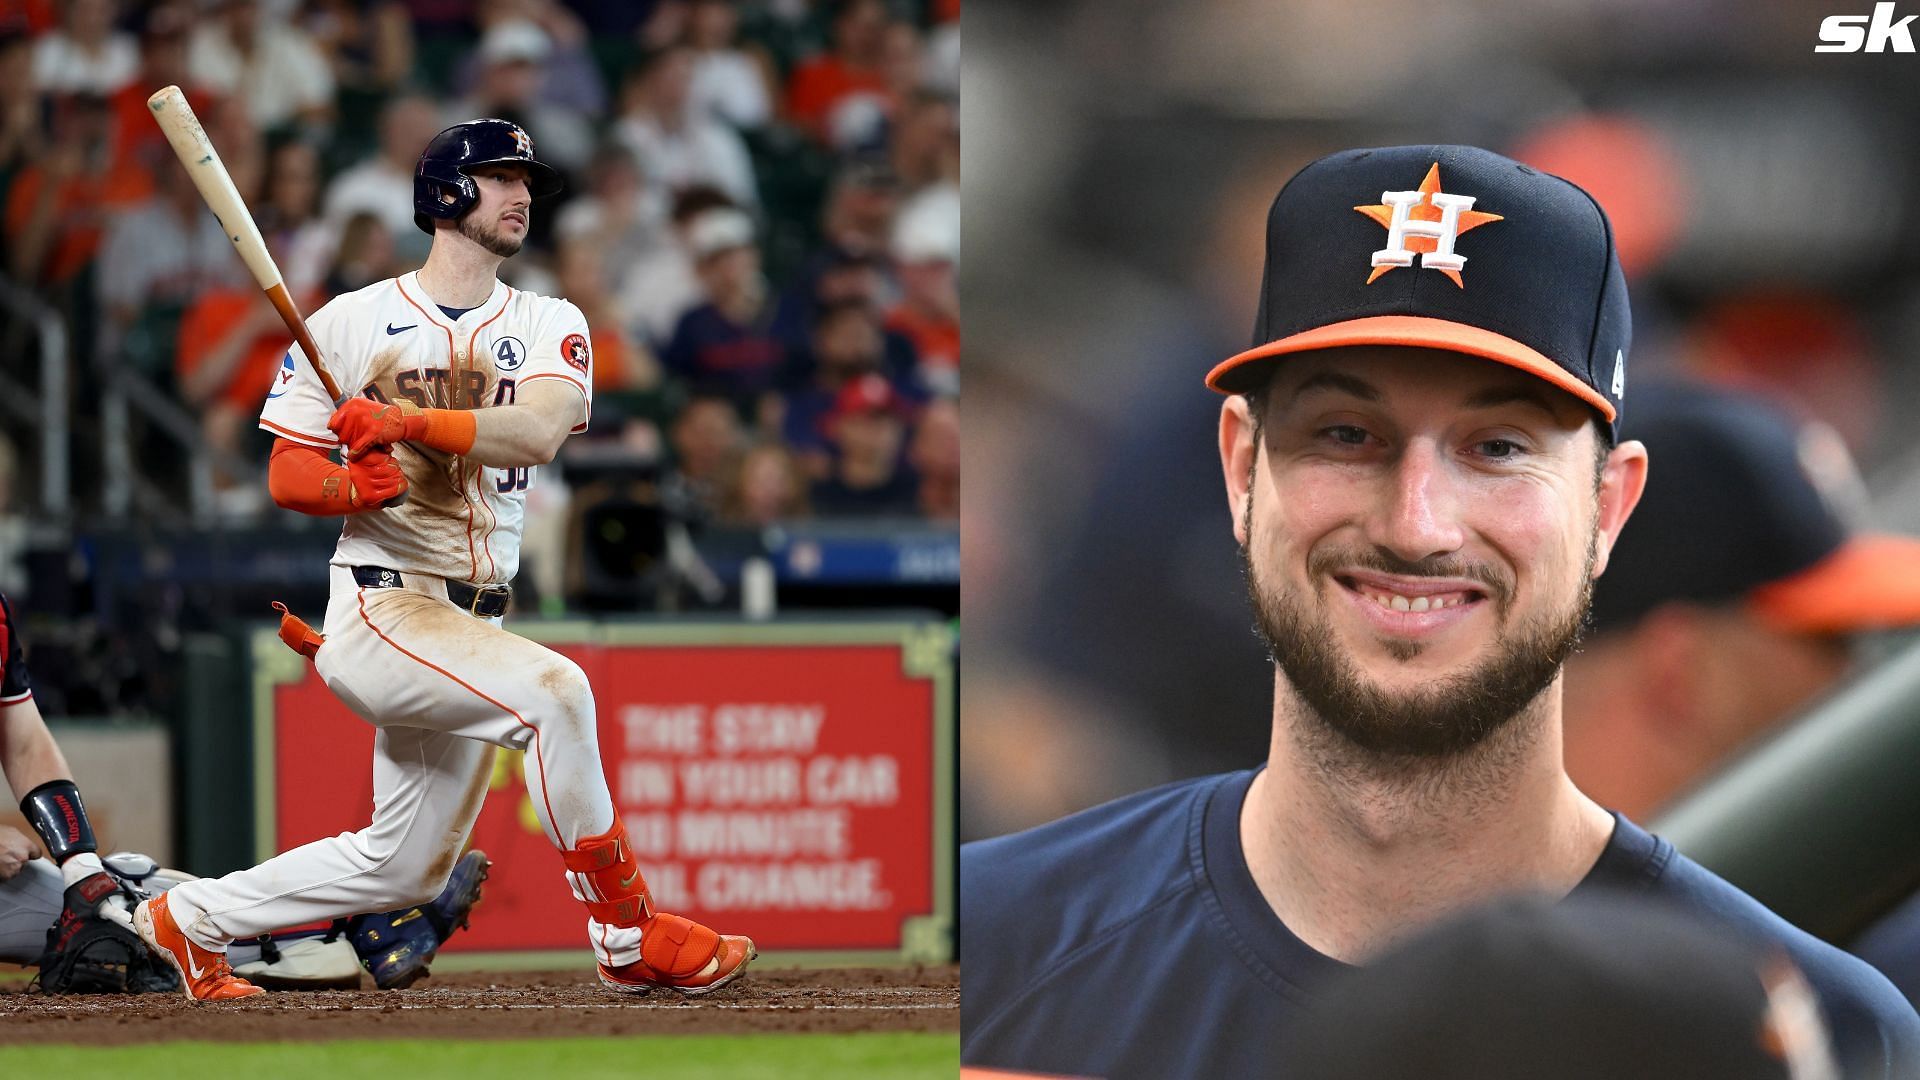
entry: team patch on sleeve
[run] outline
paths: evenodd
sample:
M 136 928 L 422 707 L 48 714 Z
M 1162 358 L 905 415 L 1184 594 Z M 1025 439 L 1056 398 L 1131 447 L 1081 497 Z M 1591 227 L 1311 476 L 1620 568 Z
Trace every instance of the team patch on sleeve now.
M 283 358 L 283 362 L 267 398 L 276 398 L 284 394 L 296 376 L 295 362 L 290 348 Z
M 564 340 L 561 347 L 562 355 L 569 364 L 583 373 L 590 372 L 590 349 L 587 337 L 581 334 L 570 334 Z

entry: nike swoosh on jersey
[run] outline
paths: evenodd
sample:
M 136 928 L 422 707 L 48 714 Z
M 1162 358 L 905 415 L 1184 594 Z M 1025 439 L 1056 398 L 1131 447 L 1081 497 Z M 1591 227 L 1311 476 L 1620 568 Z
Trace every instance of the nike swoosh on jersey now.
M 389 336 L 396 335 L 405 331 L 416 328 L 418 324 L 411 324 L 407 326 L 397 328 L 390 322 L 386 328 L 386 332 Z

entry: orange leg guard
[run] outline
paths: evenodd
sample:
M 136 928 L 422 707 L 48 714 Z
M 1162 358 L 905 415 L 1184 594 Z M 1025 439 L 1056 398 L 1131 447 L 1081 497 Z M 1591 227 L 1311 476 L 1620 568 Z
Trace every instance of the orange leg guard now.
M 565 868 L 583 876 L 602 900 L 584 902 L 592 919 L 613 926 L 640 928 L 641 934 L 642 963 L 665 977 L 687 977 L 700 971 L 714 956 L 720 945 L 718 935 L 714 930 L 677 915 L 656 913 L 646 884 L 631 851 L 623 821 L 618 818 L 606 833 L 582 838 L 574 850 L 561 852 Z

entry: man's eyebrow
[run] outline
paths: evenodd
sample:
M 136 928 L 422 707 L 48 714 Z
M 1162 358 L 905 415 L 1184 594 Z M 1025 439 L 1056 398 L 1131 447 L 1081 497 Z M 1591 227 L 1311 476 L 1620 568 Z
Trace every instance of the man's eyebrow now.
M 1369 402 L 1377 403 L 1384 399 L 1381 391 L 1368 382 L 1349 374 L 1331 370 L 1322 370 L 1308 377 L 1293 391 L 1292 398 L 1296 400 L 1315 389 L 1327 389 L 1342 392 Z
M 1473 394 L 1463 403 L 1469 408 L 1488 408 L 1515 403 L 1532 405 L 1557 421 L 1559 414 L 1545 396 L 1532 386 L 1514 384 L 1487 388 Z

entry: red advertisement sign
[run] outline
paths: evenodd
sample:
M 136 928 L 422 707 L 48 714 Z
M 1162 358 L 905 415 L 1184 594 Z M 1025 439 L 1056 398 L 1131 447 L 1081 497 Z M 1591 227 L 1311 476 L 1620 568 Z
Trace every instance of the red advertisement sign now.
M 658 906 L 754 938 L 763 951 L 845 953 L 851 958 L 945 959 L 951 881 L 950 638 L 943 626 L 673 627 L 587 627 L 587 637 L 545 642 L 582 665 L 595 689 L 601 759 L 614 797 Z M 257 728 L 272 775 L 260 802 L 262 856 L 366 825 L 370 817 L 373 728 L 337 702 L 307 663 L 264 662 Z M 493 783 L 471 841 L 495 862 L 482 907 L 448 950 L 584 950 L 585 915 L 566 887 L 558 854 L 540 830 L 522 776 L 522 754 L 497 750 Z

